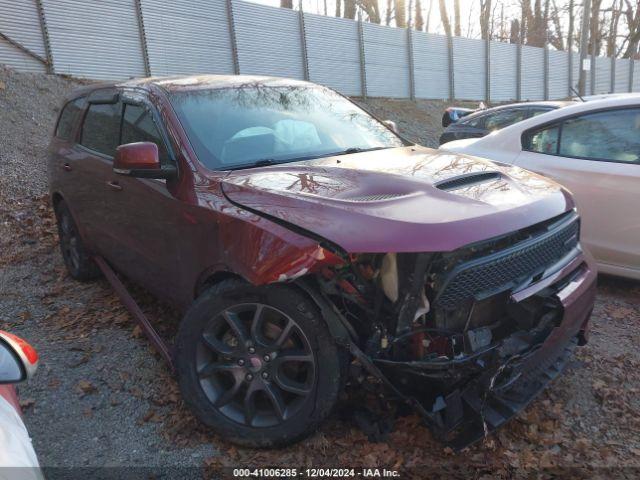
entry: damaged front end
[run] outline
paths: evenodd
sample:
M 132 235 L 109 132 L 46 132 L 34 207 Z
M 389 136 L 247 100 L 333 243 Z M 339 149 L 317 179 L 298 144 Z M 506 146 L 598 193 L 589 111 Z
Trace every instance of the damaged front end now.
M 563 368 L 574 346 L 586 342 L 586 328 L 595 297 L 595 272 L 579 244 L 579 219 L 573 210 L 550 220 L 517 232 L 447 253 L 353 254 L 346 263 L 325 268 L 317 277 L 321 294 L 350 333 L 352 352 L 369 371 L 420 412 L 438 437 L 459 449 L 473 443 L 503 424 L 528 404 Z

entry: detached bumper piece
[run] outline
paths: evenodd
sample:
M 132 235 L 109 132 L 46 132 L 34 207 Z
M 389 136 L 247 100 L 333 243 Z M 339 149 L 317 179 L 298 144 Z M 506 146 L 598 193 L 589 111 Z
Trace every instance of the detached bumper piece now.
M 394 391 L 415 407 L 419 403 L 418 412 L 422 414 L 435 435 L 454 450 L 462 450 L 488 435 L 504 424 L 521 411 L 553 380 L 561 374 L 578 343 L 578 338 L 574 337 L 558 347 L 543 345 L 522 356 L 515 356 L 498 363 L 495 359 L 495 351 L 488 352 L 470 361 L 448 364 L 446 368 L 423 362 L 395 362 L 380 360 L 374 361 L 387 382 L 393 384 Z M 435 388 L 430 392 L 438 391 L 443 385 L 460 384 L 459 388 L 444 396 L 434 396 L 426 391 L 421 395 L 416 385 L 430 385 Z M 463 378 L 475 370 L 477 374 L 473 380 L 467 382 Z M 489 363 L 493 366 L 480 372 L 481 368 Z
M 543 391 L 545 387 L 563 371 L 577 344 L 577 339 L 573 339 L 560 353 L 560 355 L 536 366 L 530 366 L 531 370 L 515 373 L 507 386 L 487 391 L 479 381 L 472 382 L 462 393 L 459 404 L 462 406 L 459 426 L 453 430 L 443 432 L 448 445 L 455 450 L 460 450 L 476 442 L 491 433 L 504 424 L 523 409 Z

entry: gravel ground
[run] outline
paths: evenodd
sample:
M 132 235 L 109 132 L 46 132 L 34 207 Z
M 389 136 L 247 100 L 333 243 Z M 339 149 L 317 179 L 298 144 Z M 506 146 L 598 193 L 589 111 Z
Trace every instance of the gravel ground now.
M 407 474 L 416 478 L 435 473 L 461 478 L 528 477 L 542 467 L 549 476 L 570 474 L 587 478 L 633 477 L 640 469 L 640 352 L 640 284 L 601 277 L 590 345 L 579 349 L 567 372 L 519 417 L 483 443 L 456 455 L 435 442 L 416 416 L 403 417 L 385 442 L 373 443 L 351 423 L 345 404 L 315 436 L 289 448 L 273 452 L 236 448 L 203 430 L 184 408 L 168 369 L 151 349 L 104 280 L 82 285 L 67 276 L 56 246 L 57 238 L 51 212 L 46 200 L 45 149 L 60 99 L 76 82 L 57 77 L 22 74 L 0 69 L 0 193 L 0 329 L 7 329 L 30 340 L 41 354 L 41 366 L 34 379 L 19 388 L 26 421 L 42 465 L 48 469 L 49 478 L 63 478 L 63 473 L 82 478 L 98 478 L 99 467 L 205 467 L 209 473 L 226 466 L 365 466 L 408 467 Z M 389 100 L 368 100 L 368 107 L 381 117 L 395 120 L 404 134 L 435 147 L 443 103 L 439 102 L 413 102 Z M 136 288 L 133 295 L 167 338 L 173 334 L 179 315 Z M 178 470 L 163 478 L 195 477 L 195 470 Z M 115 478 L 124 478 L 124 470 L 119 470 Z

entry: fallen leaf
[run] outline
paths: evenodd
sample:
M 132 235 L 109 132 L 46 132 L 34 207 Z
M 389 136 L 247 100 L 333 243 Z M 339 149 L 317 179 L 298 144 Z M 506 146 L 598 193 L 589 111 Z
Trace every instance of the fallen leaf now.
M 96 392 L 97 388 L 90 382 L 86 380 L 81 380 L 77 383 L 76 387 L 76 391 L 78 391 L 81 395 L 82 396 L 91 394 Z

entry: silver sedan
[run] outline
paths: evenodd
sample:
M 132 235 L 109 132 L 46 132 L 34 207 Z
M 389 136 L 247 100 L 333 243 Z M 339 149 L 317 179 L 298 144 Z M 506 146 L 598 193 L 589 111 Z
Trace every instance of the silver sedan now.
M 569 189 L 573 193 L 583 220 L 582 234 L 583 242 L 595 257 L 601 272 L 640 280 L 640 95 L 629 94 L 581 103 L 566 107 L 523 121 L 479 139 L 466 139 L 443 144 L 440 149 L 472 155 L 519 166 L 552 178 Z

